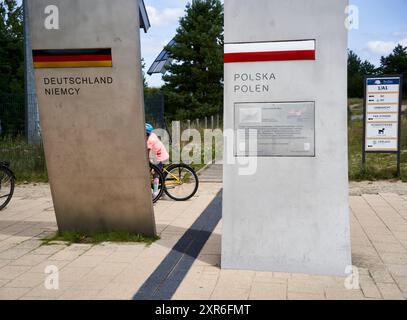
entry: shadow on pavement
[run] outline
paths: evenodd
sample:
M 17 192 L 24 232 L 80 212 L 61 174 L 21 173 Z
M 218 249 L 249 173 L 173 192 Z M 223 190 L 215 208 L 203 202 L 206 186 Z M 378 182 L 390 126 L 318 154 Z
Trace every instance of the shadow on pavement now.
M 221 190 L 199 217 L 175 245 L 161 263 L 144 283 L 133 297 L 134 300 L 170 300 L 180 285 L 204 246 L 221 219 L 222 205 L 222 193 Z
M 214 265 L 214 260 L 207 256 L 216 255 L 220 255 L 221 253 L 221 249 L 219 245 L 219 250 L 215 252 L 215 251 L 210 252 L 212 253 L 206 253 L 198 256 L 196 259 L 202 262 L 207 263 L 211 265 Z M 177 227 L 171 226 L 171 233 L 178 234 L 181 236 L 191 229 L 186 229 L 181 227 Z M 211 232 L 210 236 L 216 244 L 217 243 L 221 244 L 221 234 Z M 165 235 L 164 237 L 163 235 L 162 240 L 164 240 L 164 244 L 159 241 L 155 244 L 165 247 L 169 248 L 173 250 L 177 250 L 177 247 L 173 247 L 166 244 L 165 241 Z M 167 225 L 163 225 L 157 224 L 157 227 L 164 226 L 169 226 Z M 220 262 L 219 262 L 214 266 L 220 266 Z M 164 232 L 165 234 L 165 229 Z

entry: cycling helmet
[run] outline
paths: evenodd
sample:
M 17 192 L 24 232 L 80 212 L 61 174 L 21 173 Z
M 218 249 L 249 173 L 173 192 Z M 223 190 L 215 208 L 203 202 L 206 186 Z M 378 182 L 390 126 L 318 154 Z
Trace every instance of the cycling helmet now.
M 152 125 L 147 123 L 145 124 L 146 134 L 149 135 L 153 132 L 154 129 Z

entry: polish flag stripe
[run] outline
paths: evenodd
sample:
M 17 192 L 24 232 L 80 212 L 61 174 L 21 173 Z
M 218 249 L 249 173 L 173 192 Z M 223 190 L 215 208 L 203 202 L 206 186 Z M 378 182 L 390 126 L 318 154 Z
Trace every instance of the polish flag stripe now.
M 274 61 L 303 60 L 315 60 L 315 40 L 303 40 L 301 41 L 268 42 L 258 43 L 230 44 L 225 44 L 224 53 L 224 63 L 245 62 Z

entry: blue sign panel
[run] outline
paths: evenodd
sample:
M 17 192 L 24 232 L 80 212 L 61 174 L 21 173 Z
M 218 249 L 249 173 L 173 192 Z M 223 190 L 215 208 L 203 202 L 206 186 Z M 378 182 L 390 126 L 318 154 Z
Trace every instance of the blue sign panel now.
M 400 83 L 400 78 L 369 78 L 367 81 L 367 85 L 399 85 Z

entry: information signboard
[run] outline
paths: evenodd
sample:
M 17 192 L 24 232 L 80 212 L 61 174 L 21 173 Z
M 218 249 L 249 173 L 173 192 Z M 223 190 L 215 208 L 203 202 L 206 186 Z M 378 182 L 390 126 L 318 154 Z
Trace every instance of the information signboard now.
M 398 153 L 398 173 L 400 176 L 400 144 L 401 122 L 401 108 L 402 76 L 398 75 L 395 76 L 366 77 L 365 82 L 364 120 L 363 162 L 365 165 L 365 153 Z
M 365 152 L 398 152 L 399 148 L 399 136 L 400 100 L 401 77 L 376 77 L 374 78 L 366 78 L 365 118 Z

